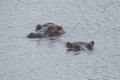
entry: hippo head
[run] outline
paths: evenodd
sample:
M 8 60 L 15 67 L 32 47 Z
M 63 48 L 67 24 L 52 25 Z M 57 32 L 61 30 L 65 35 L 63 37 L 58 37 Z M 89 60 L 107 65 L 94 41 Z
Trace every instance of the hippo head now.
M 49 37 L 53 37 L 60 36 L 60 35 L 65 33 L 65 31 L 64 31 L 62 26 L 59 26 L 55 24 L 51 23 L 47 23 L 43 25 L 38 24 L 37 26 L 36 24 L 36 28 L 35 32 L 31 33 L 27 35 L 27 38 L 40 38 Z
M 79 45 L 72 43 L 68 42 L 67 41 L 66 46 L 68 49 L 66 50 L 71 51 L 80 51 L 81 49 Z

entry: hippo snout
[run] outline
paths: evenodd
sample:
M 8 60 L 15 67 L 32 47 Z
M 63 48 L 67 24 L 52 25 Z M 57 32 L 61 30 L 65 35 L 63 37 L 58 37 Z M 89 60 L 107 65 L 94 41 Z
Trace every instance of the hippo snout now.
M 37 33 L 29 33 L 27 36 L 27 38 L 41 38 L 46 37 L 44 35 Z

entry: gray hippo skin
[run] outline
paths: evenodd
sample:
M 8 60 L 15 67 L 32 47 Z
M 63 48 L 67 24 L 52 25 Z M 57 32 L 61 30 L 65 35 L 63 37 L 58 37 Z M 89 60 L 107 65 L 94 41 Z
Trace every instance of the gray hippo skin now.
M 60 35 L 65 33 L 65 31 L 64 31 L 62 26 L 59 26 L 53 23 L 47 23 L 42 25 L 38 24 L 36 27 L 35 32 L 29 33 L 27 36 L 27 38 L 38 38 L 51 37 L 56 37 L 60 36 Z
M 45 35 L 37 33 L 31 33 L 27 35 L 27 38 L 42 38 L 47 37 Z
M 87 49 L 91 51 L 92 49 L 93 51 L 94 43 L 95 45 L 94 41 L 90 41 L 92 42 L 72 42 L 74 43 L 67 42 L 66 45 L 68 51 L 77 51 L 86 50 Z

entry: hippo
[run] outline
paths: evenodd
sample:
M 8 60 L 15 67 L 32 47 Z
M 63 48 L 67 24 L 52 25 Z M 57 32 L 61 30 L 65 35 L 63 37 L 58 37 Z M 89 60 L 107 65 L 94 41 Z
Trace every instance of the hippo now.
M 94 44 L 95 44 L 94 41 L 90 41 L 92 42 L 72 42 L 74 43 L 67 42 L 66 45 L 68 51 L 77 51 L 86 50 L 86 49 L 90 51 L 93 50 Z
M 27 36 L 27 38 L 39 38 L 52 37 L 57 37 L 65 33 L 65 31 L 64 31 L 62 26 L 59 26 L 53 23 L 45 23 L 47 24 L 39 25 L 41 24 L 36 25 L 36 27 L 35 32 L 29 33 Z

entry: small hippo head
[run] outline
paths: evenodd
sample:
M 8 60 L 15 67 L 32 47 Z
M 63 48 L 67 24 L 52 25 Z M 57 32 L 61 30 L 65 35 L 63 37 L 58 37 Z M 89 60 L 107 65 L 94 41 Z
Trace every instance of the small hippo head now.
M 81 49 L 79 45 L 72 43 L 68 42 L 67 41 L 66 46 L 68 49 L 66 50 L 71 51 L 80 51 Z
M 93 50 L 94 44 L 95 44 L 94 41 L 90 41 L 92 42 L 76 42 L 72 43 L 68 42 L 66 43 L 66 47 L 67 47 L 69 51 L 77 51 L 89 49 L 87 50 Z

